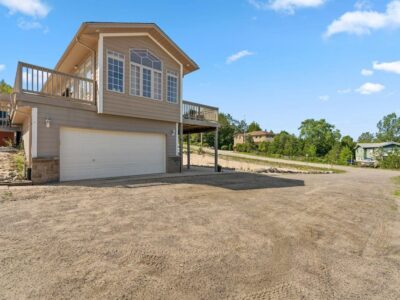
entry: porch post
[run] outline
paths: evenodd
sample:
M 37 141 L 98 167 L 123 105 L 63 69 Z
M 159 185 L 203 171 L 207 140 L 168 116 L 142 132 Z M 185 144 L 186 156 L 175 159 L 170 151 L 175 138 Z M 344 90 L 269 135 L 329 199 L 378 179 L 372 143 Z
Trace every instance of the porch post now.
M 215 131 L 215 140 L 214 144 L 215 156 L 215 172 L 218 172 L 218 126 Z
M 187 169 L 190 169 L 190 134 L 187 134 Z
M 180 136 L 180 142 L 179 147 L 180 151 L 179 149 L 180 155 L 180 172 L 183 172 L 183 123 L 180 123 L 180 130 L 179 128 Z

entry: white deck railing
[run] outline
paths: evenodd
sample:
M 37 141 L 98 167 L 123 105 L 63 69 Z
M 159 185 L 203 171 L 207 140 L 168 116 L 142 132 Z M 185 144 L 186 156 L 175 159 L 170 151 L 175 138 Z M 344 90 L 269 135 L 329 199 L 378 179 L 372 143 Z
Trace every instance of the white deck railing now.
M 54 70 L 21 62 L 19 62 L 14 90 L 16 92 L 46 96 L 55 96 L 64 98 L 70 100 L 75 100 L 82 101 L 86 103 L 95 104 L 95 80 L 84 78 L 71 74 L 64 73 Z

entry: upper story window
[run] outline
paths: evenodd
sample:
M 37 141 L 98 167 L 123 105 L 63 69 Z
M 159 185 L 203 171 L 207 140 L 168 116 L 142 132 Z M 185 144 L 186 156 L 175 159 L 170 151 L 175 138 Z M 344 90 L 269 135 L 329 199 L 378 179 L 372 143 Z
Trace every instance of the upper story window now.
M 107 50 L 107 80 L 108 78 L 107 88 L 109 91 L 113 91 L 123 93 L 124 91 L 124 66 L 125 56 L 115 51 Z
M 89 79 L 93 79 L 93 71 L 92 67 L 93 65 L 91 56 L 90 56 L 80 65 L 79 65 L 76 71 L 76 74 L 80 77 Z
M 172 71 L 168 71 L 167 74 L 167 98 L 168 102 L 175 103 L 179 102 L 178 101 L 178 76 L 177 72 Z
M 157 100 L 162 100 L 162 76 L 162 62 L 147 49 L 132 49 L 130 55 L 131 66 L 130 75 L 130 94 L 136 96 L 141 96 Z

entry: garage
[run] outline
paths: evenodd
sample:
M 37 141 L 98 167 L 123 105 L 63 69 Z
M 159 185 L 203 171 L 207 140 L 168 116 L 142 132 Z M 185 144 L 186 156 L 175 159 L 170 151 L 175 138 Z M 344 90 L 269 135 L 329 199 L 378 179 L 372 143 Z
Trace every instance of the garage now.
M 166 157 L 166 138 L 164 134 L 131 132 L 109 131 L 74 128 L 68 128 L 64 127 L 60 129 L 60 181 L 114 177 L 146 174 L 165 173 Z

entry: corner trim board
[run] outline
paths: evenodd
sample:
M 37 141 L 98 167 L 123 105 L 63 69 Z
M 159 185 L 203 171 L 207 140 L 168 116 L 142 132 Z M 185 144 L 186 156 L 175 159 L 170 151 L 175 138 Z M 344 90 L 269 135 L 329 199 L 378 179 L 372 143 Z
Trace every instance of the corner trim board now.
M 31 154 L 32 158 L 36 158 L 37 156 L 37 135 L 38 109 L 34 107 L 33 109 L 32 107 L 32 137 Z
M 97 50 L 98 58 L 97 57 L 98 65 L 98 77 L 97 75 L 98 81 L 97 102 L 98 113 L 103 113 L 103 94 L 104 90 L 103 81 L 104 73 L 103 75 L 104 51 L 104 43 L 103 34 L 99 34 L 98 52 Z

